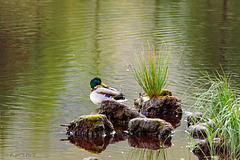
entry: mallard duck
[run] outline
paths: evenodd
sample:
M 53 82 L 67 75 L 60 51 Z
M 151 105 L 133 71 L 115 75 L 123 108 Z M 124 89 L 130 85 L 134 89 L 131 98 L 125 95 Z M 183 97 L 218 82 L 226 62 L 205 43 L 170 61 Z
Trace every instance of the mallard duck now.
M 118 102 L 122 102 L 126 100 L 124 97 L 124 95 L 120 92 L 113 88 L 108 87 L 103 83 L 102 82 L 100 78 L 96 77 L 97 78 L 93 78 L 90 82 L 91 90 L 90 94 L 90 98 L 93 103 L 97 105 L 100 105 L 103 100 L 108 99 L 117 100 Z M 103 87 L 98 87 L 98 85 L 100 85 Z

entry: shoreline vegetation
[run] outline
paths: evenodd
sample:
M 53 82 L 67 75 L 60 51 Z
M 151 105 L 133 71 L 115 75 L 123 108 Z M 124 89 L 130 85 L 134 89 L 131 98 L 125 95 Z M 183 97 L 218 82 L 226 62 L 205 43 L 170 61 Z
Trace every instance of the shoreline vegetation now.
M 206 141 L 208 145 L 208 150 L 210 154 L 210 159 L 215 155 L 222 156 L 226 159 L 240 159 L 240 99 L 236 88 L 232 87 L 231 79 L 231 75 L 226 75 L 222 69 L 222 75 L 218 72 L 215 73 L 213 78 L 207 75 L 206 83 L 202 85 L 200 89 L 196 95 L 196 101 L 193 106 L 198 112 L 201 111 L 202 113 L 202 121 L 207 124 L 206 127 Z M 197 142 L 189 135 L 196 145 L 201 151 L 203 156 L 208 159 L 207 155 Z M 220 144 L 216 148 L 216 140 L 217 138 Z M 214 123 L 214 127 L 212 127 L 212 123 Z

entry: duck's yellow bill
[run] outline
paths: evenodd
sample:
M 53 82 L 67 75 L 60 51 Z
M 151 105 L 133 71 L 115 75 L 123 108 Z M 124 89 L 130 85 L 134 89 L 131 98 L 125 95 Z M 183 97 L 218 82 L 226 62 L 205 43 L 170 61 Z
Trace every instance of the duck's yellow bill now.
M 103 83 L 99 84 L 104 87 L 108 87 Z

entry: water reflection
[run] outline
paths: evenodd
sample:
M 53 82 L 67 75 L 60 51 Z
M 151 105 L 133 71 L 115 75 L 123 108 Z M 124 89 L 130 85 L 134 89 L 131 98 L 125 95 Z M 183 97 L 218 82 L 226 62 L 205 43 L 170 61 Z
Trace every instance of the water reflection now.
M 127 157 L 127 160 L 137 160 L 141 159 L 152 160 L 156 160 L 160 159 L 164 160 L 167 159 L 167 154 L 166 156 L 165 150 L 161 149 L 162 150 L 154 150 L 138 149 L 132 149 L 129 153 Z
M 169 137 L 165 139 L 163 139 L 153 136 L 138 136 L 128 135 L 126 131 L 127 130 L 123 130 L 128 126 L 114 126 L 114 129 L 116 133 L 114 135 L 100 136 L 96 137 L 86 136 L 70 136 L 69 135 L 67 139 L 61 139 L 61 141 L 68 141 L 79 148 L 79 149 L 83 149 L 91 153 L 100 153 L 104 151 L 109 146 L 107 145 L 118 143 L 122 141 L 128 140 L 128 142 L 131 147 L 138 148 L 142 148 L 146 149 L 157 150 L 171 147 L 172 143 L 171 144 L 172 137 Z
M 68 137 L 68 139 L 63 139 L 60 141 L 65 141 L 67 140 L 74 145 L 80 149 L 83 149 L 91 153 L 98 154 L 104 151 L 111 141 L 112 137 L 113 136 L 99 137 L 91 138 L 87 137 L 83 137 L 79 136 L 80 137 Z
M 129 141 L 130 146 L 134 147 L 135 148 L 142 148 L 154 150 L 162 149 L 171 147 L 172 144 L 171 141 L 172 138 L 170 137 L 166 139 L 162 139 L 151 137 L 134 136 L 129 136 L 128 143 Z

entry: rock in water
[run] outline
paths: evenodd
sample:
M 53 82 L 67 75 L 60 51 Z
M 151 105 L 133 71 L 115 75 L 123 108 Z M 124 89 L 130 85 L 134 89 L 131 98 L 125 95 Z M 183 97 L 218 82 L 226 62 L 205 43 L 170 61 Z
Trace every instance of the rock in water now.
M 193 138 L 202 139 L 206 138 L 207 136 L 207 132 L 208 128 L 213 128 L 211 129 L 215 130 L 217 129 L 215 123 L 210 119 L 202 115 L 199 111 L 188 116 L 187 119 L 188 128 L 187 131 Z
M 162 115 L 173 115 L 182 114 L 181 106 L 181 100 L 176 97 L 172 96 L 164 96 L 162 97 L 155 97 L 150 100 L 145 102 L 142 107 L 141 112 L 142 113 L 144 113 L 153 118 L 155 118 Z
M 156 118 L 135 118 L 129 121 L 128 130 L 131 135 L 149 136 L 153 136 L 162 139 L 171 138 L 172 133 L 174 129 L 173 129 L 172 125 L 164 120 Z
M 192 125 L 198 124 L 199 123 L 203 123 L 208 121 L 208 122 L 212 121 L 208 118 L 203 116 L 204 115 L 200 112 L 197 112 L 193 113 L 187 117 L 187 121 L 188 127 Z
M 128 124 L 128 123 L 131 119 L 139 117 L 140 118 L 145 118 L 145 116 L 139 113 L 136 109 L 125 105 L 116 101 L 110 100 L 106 100 L 102 102 L 100 108 L 99 113 L 102 114 L 106 115 L 109 120 L 113 123 L 122 124 Z
M 172 96 L 171 92 L 167 90 L 163 90 L 163 96 L 155 97 L 154 97 L 151 99 L 150 100 L 146 95 L 140 94 L 138 99 L 135 100 L 134 103 L 135 108 L 137 108 L 139 112 L 149 118 L 158 118 L 166 120 L 166 121 L 171 123 L 174 128 L 180 126 L 182 115 L 181 101 L 179 98 Z
M 112 124 L 107 118 L 105 115 L 98 114 L 96 115 L 84 115 L 79 117 L 79 118 L 72 122 L 68 126 L 67 131 L 67 135 L 76 136 L 86 136 L 93 137 L 102 136 L 106 134 L 109 134 L 114 131 L 114 128 Z
M 230 159 L 232 160 L 231 155 L 230 147 L 222 140 L 219 138 L 215 138 L 211 140 L 211 142 L 210 143 L 207 139 L 199 141 L 192 150 L 193 153 L 200 159 L 212 159 L 212 156 L 216 155 L 219 156 L 219 159 L 230 160 Z M 238 155 L 236 159 L 239 159 L 239 157 Z M 210 147 L 211 146 L 213 147 Z

